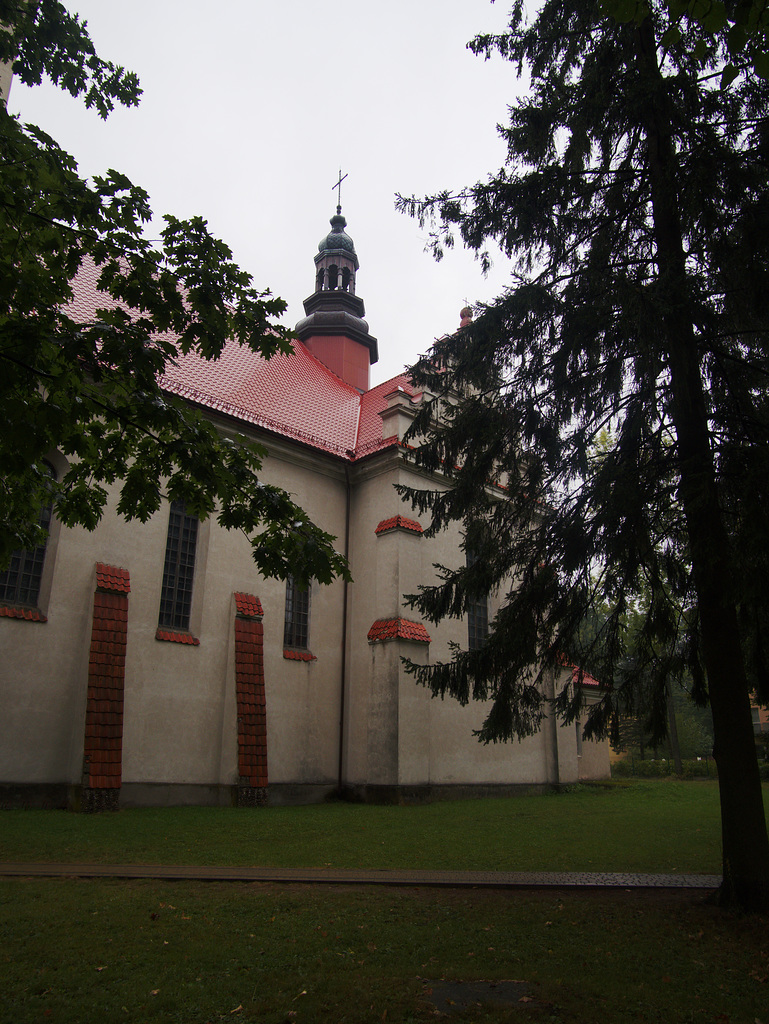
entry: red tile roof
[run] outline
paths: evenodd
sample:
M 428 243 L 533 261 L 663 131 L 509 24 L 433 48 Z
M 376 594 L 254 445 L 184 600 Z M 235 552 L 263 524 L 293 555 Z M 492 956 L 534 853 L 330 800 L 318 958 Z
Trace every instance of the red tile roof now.
M 261 619 L 263 615 L 263 610 L 259 598 L 248 594 L 235 592 L 234 597 L 238 616 L 245 618 Z
M 130 580 L 128 570 L 106 565 L 102 563 L 96 563 L 96 585 L 98 590 L 105 591 L 111 591 L 126 594 L 130 592 Z
M 397 440 L 395 436 L 383 440 L 383 424 L 379 415 L 387 406 L 386 396 L 399 388 L 411 398 L 415 398 L 422 393 L 413 386 L 407 374 L 401 374 L 377 386 L 360 396 L 360 421 L 356 443 L 355 457 L 359 458 L 386 447 L 397 445 Z
M 369 629 L 367 637 L 370 643 L 401 639 L 430 644 L 431 639 L 424 625 L 400 617 L 392 619 L 375 621 Z
M 597 688 L 601 686 L 600 682 L 594 677 L 586 671 L 582 671 L 582 687 L 595 687 Z M 572 680 L 575 686 L 579 684 L 579 676 L 580 670 L 578 666 L 571 666 L 572 670 Z
M 580 668 L 572 662 L 564 655 L 559 655 L 558 660 L 566 670 L 571 670 L 572 676 L 572 681 L 575 686 L 579 685 L 579 680 Z M 601 685 L 598 680 L 585 670 L 582 670 L 582 686 L 589 687 L 600 687 Z
M 399 375 L 361 395 L 319 361 L 297 339 L 290 354 L 277 354 L 268 360 L 235 342 L 227 342 L 219 360 L 209 362 L 194 354 L 180 355 L 175 364 L 169 364 L 161 381 L 163 388 L 202 407 L 350 461 L 398 444 L 396 437 L 383 438 L 380 413 L 386 406 L 386 395 L 399 388 L 411 398 L 419 394 L 405 375 Z M 67 310 L 74 319 L 84 322 L 93 319 L 98 308 L 113 308 L 117 303 L 97 289 L 98 271 L 92 264 L 84 264 L 73 282 L 74 296 Z
M 377 535 L 398 529 L 421 534 L 423 533 L 423 529 L 420 523 L 414 520 L 405 517 L 401 515 L 396 515 L 379 523 L 375 529 Z

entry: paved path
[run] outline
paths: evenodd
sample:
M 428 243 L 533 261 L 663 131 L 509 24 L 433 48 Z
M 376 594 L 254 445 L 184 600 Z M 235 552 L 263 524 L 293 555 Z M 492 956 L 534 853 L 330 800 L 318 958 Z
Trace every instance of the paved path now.
M 316 868 L 283 868 L 147 865 L 58 864 L 54 863 L 0 863 L 0 877 L 62 877 L 183 880 L 409 886 L 422 886 L 456 888 L 590 888 L 613 889 L 619 888 L 714 889 L 720 885 L 721 876 L 693 874 L 578 873 L 482 871 L 384 870 Z

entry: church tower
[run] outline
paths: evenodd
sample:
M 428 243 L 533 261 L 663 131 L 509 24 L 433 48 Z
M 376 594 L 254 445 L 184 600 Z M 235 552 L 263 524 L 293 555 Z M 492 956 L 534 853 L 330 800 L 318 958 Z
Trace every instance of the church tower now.
M 330 219 L 331 231 L 320 241 L 314 261 L 316 265 L 315 292 L 304 301 L 305 317 L 295 326 L 296 333 L 312 354 L 338 376 L 362 393 L 369 389 L 369 369 L 378 359 L 377 340 L 369 334 L 368 324 L 363 318 L 365 311 L 363 301 L 356 294 L 356 275 L 359 265 L 352 238 L 345 231 L 346 221 L 341 212 L 341 206 L 337 206 L 337 213 Z

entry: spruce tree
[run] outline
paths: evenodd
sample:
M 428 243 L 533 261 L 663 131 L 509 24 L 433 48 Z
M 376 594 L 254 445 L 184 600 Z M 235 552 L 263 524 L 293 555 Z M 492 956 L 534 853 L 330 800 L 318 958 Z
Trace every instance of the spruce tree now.
M 651 3 L 643 20 L 617 23 L 588 0 L 547 0 L 529 25 L 519 0 L 504 34 L 477 37 L 469 46 L 485 58 L 498 53 L 531 79 L 530 91 L 510 109 L 509 123 L 500 128 L 509 152 L 504 168 L 463 192 L 399 200 L 404 209 L 430 224 L 435 255 L 457 236 L 486 263 L 498 248 L 513 263 L 510 286 L 455 335 L 442 340 L 412 370 L 428 397 L 411 431 L 416 465 L 445 477 L 439 488 L 405 492 L 436 531 L 457 520 L 476 559 L 469 565 L 439 567 L 438 582 L 410 598 L 428 619 L 462 615 L 477 592 L 503 589 L 505 598 L 482 650 L 454 652 L 451 662 L 410 668 L 434 693 L 490 701 L 480 740 L 490 743 L 535 732 L 547 710 L 545 678 L 571 662 L 601 680 L 604 696 L 587 717 L 585 735 L 603 735 L 641 692 L 663 722 L 668 680 L 690 673 L 696 695 L 711 702 L 722 807 L 723 904 L 769 908 L 769 849 L 750 715 L 749 688 L 766 691 L 769 558 L 769 350 L 769 87 L 747 60 L 729 84 L 722 71 L 732 58 L 725 37 L 689 22 L 680 38 L 670 33 L 670 4 Z M 640 593 L 650 594 L 632 657 L 628 659 L 623 621 Z M 580 680 L 557 695 L 554 710 L 569 721 L 581 712 Z M 606 429 L 612 440 L 597 459 L 595 445 Z M 599 629 L 586 628 L 607 607 Z

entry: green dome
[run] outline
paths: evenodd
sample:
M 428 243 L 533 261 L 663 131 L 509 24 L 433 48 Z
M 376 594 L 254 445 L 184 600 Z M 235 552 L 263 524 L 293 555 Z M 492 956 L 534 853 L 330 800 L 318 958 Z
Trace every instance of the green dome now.
M 330 219 L 330 223 L 332 227 L 332 231 L 319 242 L 318 249 L 320 253 L 330 250 L 345 250 L 356 256 L 354 245 L 352 238 L 345 233 L 346 220 L 340 211 Z

